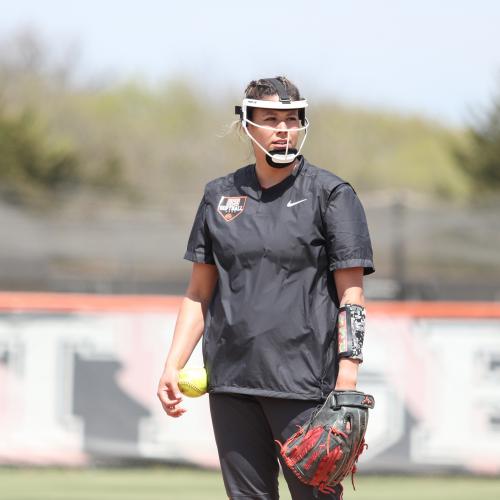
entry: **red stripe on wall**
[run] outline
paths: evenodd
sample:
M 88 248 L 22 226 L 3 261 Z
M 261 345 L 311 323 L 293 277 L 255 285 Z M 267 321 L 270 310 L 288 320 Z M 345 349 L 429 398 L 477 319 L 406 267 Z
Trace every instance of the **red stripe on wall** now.
M 0 310 L 7 311 L 34 311 L 61 312 L 80 311 L 103 312 L 152 312 L 156 311 L 174 313 L 178 311 L 182 300 L 181 296 L 137 295 L 106 295 L 57 293 L 5 292 L 0 292 Z M 406 302 L 374 301 L 367 304 L 368 314 L 381 315 L 391 315 L 417 317 L 452 318 L 460 317 L 465 318 L 500 318 L 500 303 L 496 302 L 422 302 L 412 301 Z
M 139 295 L 103 295 L 55 293 L 0 292 L 0 310 L 17 311 L 45 311 L 52 312 L 56 311 L 63 312 L 79 311 L 102 312 L 113 312 L 117 311 L 124 312 L 177 312 L 180 306 L 182 297 L 174 296 Z
M 450 318 L 500 318 L 500 303 L 496 302 L 427 302 L 410 301 L 406 302 L 369 302 L 367 306 L 367 310 L 369 314 L 378 314 L 417 317 Z

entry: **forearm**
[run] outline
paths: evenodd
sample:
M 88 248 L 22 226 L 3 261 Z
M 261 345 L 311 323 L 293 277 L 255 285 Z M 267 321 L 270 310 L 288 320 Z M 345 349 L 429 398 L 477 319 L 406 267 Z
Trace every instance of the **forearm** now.
M 346 290 L 343 295 L 340 303 L 340 307 L 341 307 L 347 304 L 354 304 L 362 306 L 365 306 L 365 300 L 363 290 L 363 288 L 359 286 L 354 286 L 356 287 L 351 287 Z
M 172 343 L 164 366 L 180 369 L 185 365 L 203 334 L 204 326 L 204 304 L 199 300 L 187 296 L 183 298 L 176 323 Z

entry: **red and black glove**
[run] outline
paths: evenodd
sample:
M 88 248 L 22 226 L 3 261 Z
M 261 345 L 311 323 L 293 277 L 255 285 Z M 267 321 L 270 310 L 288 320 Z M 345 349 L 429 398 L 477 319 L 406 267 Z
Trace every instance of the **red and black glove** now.
M 313 414 L 307 424 L 302 427 L 283 444 L 277 441 L 281 448 L 280 452 L 286 464 L 302 482 L 312 486 L 323 493 L 331 492 L 347 475 L 356 473 L 356 463 L 365 446 L 365 436 L 368 420 L 368 409 L 374 407 L 374 397 L 358 391 L 344 390 L 331 392 L 324 403 Z

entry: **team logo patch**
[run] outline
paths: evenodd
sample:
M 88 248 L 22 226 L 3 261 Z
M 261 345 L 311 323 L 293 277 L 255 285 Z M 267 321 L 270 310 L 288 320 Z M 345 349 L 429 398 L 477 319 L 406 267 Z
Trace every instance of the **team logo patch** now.
M 218 213 L 228 222 L 232 221 L 235 218 L 242 213 L 245 207 L 246 203 L 247 196 L 232 197 L 222 196 L 219 202 L 218 207 Z

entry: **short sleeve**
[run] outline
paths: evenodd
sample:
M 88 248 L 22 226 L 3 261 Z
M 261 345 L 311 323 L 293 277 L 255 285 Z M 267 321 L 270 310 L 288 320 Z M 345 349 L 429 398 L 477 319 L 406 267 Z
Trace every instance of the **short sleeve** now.
M 207 202 L 204 195 L 199 205 L 191 231 L 184 259 L 194 262 L 199 263 L 213 264 L 215 263 L 212 251 L 212 244 L 206 221 Z
M 374 272 L 373 255 L 370 237 L 364 209 L 357 195 L 350 185 L 344 184 L 331 191 L 324 214 L 324 219 L 329 266 L 330 271 L 344 268 L 363 267 L 365 276 Z

